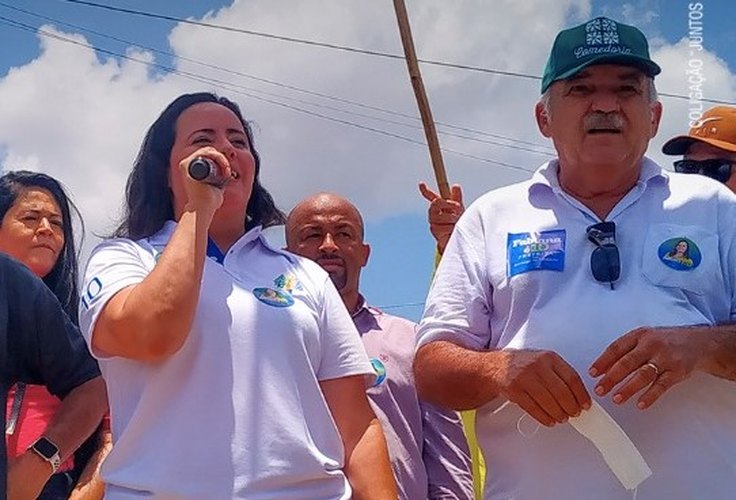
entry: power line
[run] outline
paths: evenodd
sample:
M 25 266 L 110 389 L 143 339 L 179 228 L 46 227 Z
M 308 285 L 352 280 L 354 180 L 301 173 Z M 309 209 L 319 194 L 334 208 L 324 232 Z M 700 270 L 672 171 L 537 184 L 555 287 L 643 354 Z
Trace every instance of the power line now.
M 387 131 L 303 109 L 292 105 L 254 95 L 244 91 L 229 83 L 221 80 L 206 77 L 160 64 L 139 59 L 78 41 L 28 25 L 24 23 L 0 16 L 0 24 L 4 24 L 15 28 L 38 33 L 44 36 L 85 48 L 140 64 L 157 68 L 188 79 L 209 85 L 213 85 L 250 98 L 282 107 L 293 111 L 382 135 L 418 145 L 427 146 L 424 141 L 414 139 Z M 529 173 L 534 171 L 523 167 L 474 155 L 443 147 L 442 151 L 459 156 Z
M 249 91 L 260 93 L 269 96 L 292 101 L 302 104 L 327 109 L 336 112 L 367 119 L 374 120 L 398 126 L 405 127 L 415 130 L 422 130 L 421 126 L 384 118 L 380 118 L 363 113 L 356 112 L 303 100 L 255 89 L 249 89 Z M 551 156 L 554 154 L 551 148 L 546 151 L 513 144 L 506 144 L 491 140 L 474 137 L 457 133 L 439 130 L 438 133 L 444 136 L 453 137 L 486 144 L 498 146 L 545 156 Z M 514 139 L 505 139 L 511 141 Z
M 420 121 L 419 117 L 326 94 L 271 80 L 178 55 L 173 53 L 114 36 L 27 10 L 0 1 L 0 6 L 67 27 L 135 47 L 209 68 L 287 89 L 346 104 L 412 120 L 416 122 Z M 511 144 L 500 143 L 492 140 L 485 140 L 443 130 L 438 131 L 442 135 L 534 153 L 544 155 L 554 155 L 554 150 L 549 146 L 543 144 L 491 133 L 467 127 L 463 127 L 441 122 L 435 122 L 438 126 L 446 128 L 499 139 L 513 143 Z M 302 100 L 251 88 L 242 87 L 247 90 L 304 104 L 332 110 L 338 112 L 373 120 L 377 120 L 396 125 L 421 130 L 421 126 L 381 118 Z M 515 145 L 515 143 L 528 145 L 536 149 Z
M 83 0 L 65 0 L 67 2 L 128 14 L 192 25 L 225 31 L 238 33 L 319 47 L 399 60 L 403 60 L 405 56 L 378 51 L 347 46 L 336 44 L 274 34 L 217 24 L 198 21 L 133 9 L 119 7 Z M 480 72 L 537 80 L 541 80 L 541 77 L 522 73 L 498 70 L 487 68 L 448 62 L 418 59 L 418 61 L 427 64 Z
M 397 309 L 413 307 L 424 307 L 426 302 L 414 302 L 412 303 L 405 303 L 395 304 L 380 306 L 376 306 L 378 309 L 383 310 Z
M 273 39 L 295 43 L 380 57 L 404 60 L 404 56 L 384 52 L 298 38 L 279 35 L 218 24 L 210 23 L 150 12 L 107 5 L 85 0 L 65 0 L 66 2 L 128 14 L 192 25 L 208 28 Z M 482 67 L 442 61 L 419 59 L 417 60 L 424 64 L 485 73 L 535 80 L 541 80 L 540 76 L 519 72 L 505 71 Z M 717 104 L 736 105 L 736 102 L 717 99 L 704 98 L 699 101 Z M 689 96 L 660 92 L 660 96 L 688 100 Z

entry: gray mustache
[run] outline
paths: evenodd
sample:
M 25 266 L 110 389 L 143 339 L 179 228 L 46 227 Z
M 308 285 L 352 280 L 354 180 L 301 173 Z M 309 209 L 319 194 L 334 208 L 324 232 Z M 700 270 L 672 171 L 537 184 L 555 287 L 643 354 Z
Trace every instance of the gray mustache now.
M 622 116 L 616 112 L 608 113 L 596 112 L 585 116 L 584 123 L 585 130 L 598 129 L 612 129 L 619 130 L 623 129 L 625 122 Z

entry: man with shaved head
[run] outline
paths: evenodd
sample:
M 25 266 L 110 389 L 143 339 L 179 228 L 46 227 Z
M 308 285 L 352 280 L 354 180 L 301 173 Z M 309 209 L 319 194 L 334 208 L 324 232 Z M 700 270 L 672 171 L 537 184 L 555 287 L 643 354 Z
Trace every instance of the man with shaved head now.
M 359 210 L 346 199 L 335 194 L 321 193 L 302 200 L 290 213 L 286 225 L 287 250 L 316 261 L 330 275 L 357 327 L 376 372 L 375 384 L 366 391 L 384 430 L 389 448 L 389 452 L 401 499 L 469 499 L 474 496 L 467 445 L 458 416 L 454 411 L 438 409 L 419 400 L 416 393 L 412 370 L 417 325 L 405 319 L 389 315 L 367 304 L 359 289 L 360 272 L 369 259 L 370 246 L 364 242 L 364 224 Z

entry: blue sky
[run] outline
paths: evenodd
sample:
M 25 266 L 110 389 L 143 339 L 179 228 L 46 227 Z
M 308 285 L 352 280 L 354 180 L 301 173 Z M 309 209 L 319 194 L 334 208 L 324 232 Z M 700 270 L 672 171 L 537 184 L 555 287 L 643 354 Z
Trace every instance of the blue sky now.
M 116 217 L 124 180 L 146 127 L 175 94 L 199 87 L 159 69 L 142 67 L 102 53 L 94 53 L 4 24 L 10 19 L 36 27 L 49 24 L 63 37 L 83 37 L 91 45 L 200 74 L 215 74 L 168 56 L 134 49 L 124 44 L 10 9 L 2 3 L 158 49 L 293 86 L 410 115 L 417 115 L 405 68 L 395 61 L 243 35 L 235 35 L 97 9 L 60 0 L 1 1 L 0 6 L 0 110 L 0 153 L 4 168 L 22 167 L 48 171 L 68 184 L 90 227 L 88 246 Z M 432 175 L 425 147 L 263 102 L 269 92 L 297 107 L 313 106 L 316 97 L 265 86 L 230 75 L 226 79 L 239 80 L 236 97 L 256 125 L 256 137 L 264 163 L 264 179 L 282 208 L 288 210 L 298 199 L 321 189 L 339 192 L 354 200 L 365 214 L 367 240 L 372 246 L 371 260 L 363 274 L 362 288 L 369 300 L 395 314 L 418 320 L 431 273 L 434 247 L 425 220 L 426 207 L 415 186 Z M 438 0 L 407 0 L 419 57 L 539 75 L 555 31 L 601 13 L 637 25 L 649 36 L 655 56 L 665 70 L 659 84 L 660 92 L 687 94 L 687 51 L 676 43 L 688 34 L 688 1 L 587 2 L 583 0 L 480 3 L 460 0 L 449 5 Z M 536 81 L 424 66 L 424 75 L 436 120 L 500 136 L 505 146 L 465 141 L 455 136 L 440 136 L 443 146 L 483 160 L 448 153 L 445 157 L 450 181 L 464 184 L 467 203 L 490 188 L 525 179 L 548 155 L 522 150 L 520 145 L 544 152 L 549 146 L 535 130 L 530 113 L 538 94 Z M 302 3 L 279 0 L 222 1 L 98 0 L 109 5 L 195 19 L 210 15 L 210 21 L 264 32 L 393 53 L 400 53 L 390 2 L 371 0 L 318 0 Z M 736 101 L 736 32 L 733 28 L 736 4 L 727 0 L 707 0 L 702 2 L 707 97 Z M 687 130 L 686 102 L 663 98 L 666 111 L 662 131 L 649 150 L 655 159 L 663 160 L 655 151 L 668 136 Z M 421 130 L 398 127 L 373 116 L 360 124 L 422 141 Z M 325 107 L 310 108 L 318 113 L 353 122 L 364 119 Z M 486 160 L 503 162 L 522 169 L 503 167 Z M 262 100 L 245 95 L 254 91 Z

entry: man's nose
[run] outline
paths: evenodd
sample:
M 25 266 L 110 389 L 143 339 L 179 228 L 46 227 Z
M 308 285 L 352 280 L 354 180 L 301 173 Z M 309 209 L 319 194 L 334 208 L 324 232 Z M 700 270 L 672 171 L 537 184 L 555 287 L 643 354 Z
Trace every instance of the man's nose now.
M 320 246 L 320 251 L 331 253 L 337 252 L 338 248 L 336 244 L 333 237 L 330 233 L 326 233 L 324 237 Z
M 613 92 L 597 92 L 593 94 L 591 104 L 591 110 L 595 112 L 600 112 L 607 113 L 621 110 L 620 109 L 620 104 L 618 96 Z

